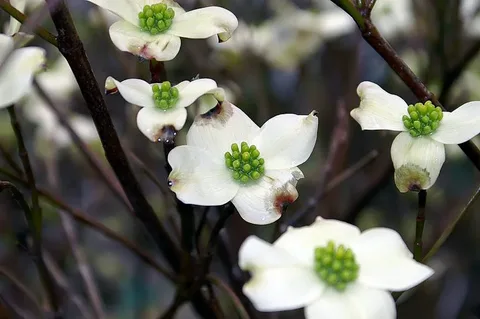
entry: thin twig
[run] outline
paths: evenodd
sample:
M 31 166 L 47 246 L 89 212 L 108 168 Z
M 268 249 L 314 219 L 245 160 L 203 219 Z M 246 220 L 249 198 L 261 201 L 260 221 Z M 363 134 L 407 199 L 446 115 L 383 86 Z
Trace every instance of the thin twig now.
M 44 252 L 45 263 L 49 271 L 55 279 L 58 285 L 63 291 L 64 293 L 72 302 L 77 307 L 81 314 L 83 318 L 94 318 L 89 308 L 86 304 L 82 297 L 76 292 L 74 290 L 69 283 L 67 277 L 60 268 L 55 262 L 53 257 L 45 251 Z
M 214 275 L 207 275 L 207 280 L 219 288 L 226 294 L 229 296 L 237 311 L 241 319 L 249 319 L 250 317 L 247 311 L 239 298 L 229 286 L 218 277 Z
M 39 195 L 37 189 L 34 175 L 19 123 L 16 115 L 15 106 L 11 105 L 7 109 L 10 117 L 12 128 L 15 134 L 18 146 L 19 157 L 20 157 L 31 194 L 32 206 L 32 210 L 28 209 L 24 211 L 27 220 L 33 236 L 33 252 L 41 280 L 47 293 L 48 300 L 54 311 L 57 315 L 59 313 L 60 307 L 53 280 L 44 263 L 42 253 L 42 212 L 39 203 Z
M 80 210 L 71 207 L 56 196 L 43 188 L 39 188 L 39 195 L 52 205 L 61 209 L 71 215 L 75 220 L 84 224 L 101 233 L 105 236 L 117 242 L 125 248 L 129 250 L 155 269 L 157 271 L 173 282 L 176 282 L 176 277 L 161 265 L 150 255 L 139 248 L 133 243 L 124 237 L 114 232 L 100 223 L 89 217 L 87 214 Z M 4 169 L 0 168 L 0 173 L 20 184 L 26 187 L 28 186 L 27 182 L 23 179 L 18 177 Z
M 0 275 L 1 275 L 6 278 L 10 282 L 20 291 L 24 294 L 27 299 L 34 305 L 37 310 L 39 315 L 40 315 L 39 318 L 43 317 L 44 311 L 39 302 L 28 287 L 27 287 L 6 269 L 0 266 Z
M 47 0 L 52 19 L 59 34 L 57 39 L 59 50 L 66 59 L 74 74 L 100 137 L 107 158 L 123 188 L 135 212 L 135 216 L 140 220 L 172 268 L 176 270 L 180 269 L 180 262 L 175 243 L 171 239 L 168 233 L 161 224 L 152 208 L 146 199 L 132 171 L 115 130 L 112 120 L 109 114 L 101 91 L 98 85 L 82 44 L 75 27 L 72 18 L 64 0 L 58 1 L 58 5 L 55 5 L 57 1 Z
M 23 175 L 23 171 L 20 166 L 16 163 L 12 156 L 11 156 L 6 148 L 1 144 L 0 145 L 0 153 L 10 167 L 11 168 L 15 171 L 15 173 L 19 175 Z
M 350 167 L 346 169 L 341 173 L 330 181 L 324 189 L 320 189 L 318 193 L 314 195 L 302 209 L 288 220 L 285 224 L 281 229 L 283 233 L 289 225 L 294 226 L 298 226 L 300 221 L 312 211 L 324 197 L 328 195 L 332 190 L 339 186 L 344 182 L 360 171 L 372 162 L 378 157 L 379 153 L 377 150 L 373 150 Z
M 478 54 L 480 50 L 480 40 L 476 40 L 474 44 L 471 47 L 465 54 L 458 63 L 449 70 L 444 77 L 442 87 L 439 96 L 439 100 L 443 103 L 447 103 L 447 98 L 449 94 L 451 89 L 457 80 L 468 66 L 474 59 Z
M 108 188 L 131 213 L 133 209 L 128 200 L 123 190 L 115 177 L 110 170 L 104 167 L 99 159 L 89 148 L 72 127 L 69 122 L 66 114 L 45 92 L 36 80 L 34 80 L 34 86 L 40 97 L 48 103 L 46 103 L 57 117 L 60 123 L 68 132 L 73 142 L 90 165 L 97 173 L 101 178 Z
M 425 212 L 426 208 L 427 190 L 421 190 L 418 194 L 418 211 L 416 221 L 416 230 L 414 246 L 414 259 L 419 262 L 422 258 L 423 246 L 423 234 L 425 222 Z
M 200 243 L 202 232 L 202 231 L 207 223 L 208 218 L 207 217 L 208 213 L 210 209 L 210 206 L 205 206 L 207 207 L 204 207 L 197 229 L 195 233 L 195 241 L 196 245 L 197 253 L 200 254 Z
M 11 16 L 21 23 L 27 22 L 28 17 L 23 14 L 5 0 L 0 0 L 0 8 L 7 12 Z M 56 38 L 56 37 L 47 30 L 39 25 L 35 25 L 33 29 L 36 35 L 37 35 L 57 48 L 58 44 Z
M 440 248 L 451 234 L 458 223 L 464 218 L 466 213 L 469 211 L 473 204 L 477 201 L 480 196 L 480 186 L 471 198 L 461 211 L 451 223 L 449 223 L 440 236 L 435 242 L 426 255 L 423 257 L 422 262 L 424 263 L 428 261 Z

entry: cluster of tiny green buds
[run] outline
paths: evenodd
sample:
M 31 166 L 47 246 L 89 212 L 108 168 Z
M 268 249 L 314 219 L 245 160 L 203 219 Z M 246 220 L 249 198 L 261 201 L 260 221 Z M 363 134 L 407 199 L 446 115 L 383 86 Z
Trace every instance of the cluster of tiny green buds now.
M 355 260 L 355 257 L 351 249 L 347 249 L 342 244 L 337 247 L 333 241 L 328 241 L 327 246 L 315 248 L 314 255 L 314 263 L 315 271 L 322 280 L 325 283 L 329 286 L 334 288 L 338 291 L 344 291 L 348 284 L 355 281 L 358 277 L 359 267 Z
M 240 147 L 235 143 L 231 145 L 231 152 L 225 152 L 225 164 L 232 171 L 232 175 L 234 179 L 244 183 L 254 180 L 257 180 L 264 175 L 264 159 L 260 157 L 260 153 L 254 144 L 250 146 L 245 142 L 242 142 Z
M 161 33 L 167 30 L 172 25 L 172 21 L 175 15 L 175 11 L 171 8 L 168 8 L 164 3 L 160 3 L 156 4 L 150 5 L 145 5 L 142 10 L 138 15 L 140 27 L 142 31 L 148 32 L 153 35 Z
M 431 101 L 427 101 L 425 104 L 417 103 L 408 107 L 409 116 L 404 115 L 402 119 L 405 127 L 407 128 L 409 132 L 412 137 L 416 137 L 424 135 L 430 135 L 438 128 L 443 117 L 443 113 L 441 107 L 435 107 Z
M 176 87 L 172 87 L 170 81 L 166 81 L 160 84 L 155 84 L 152 86 L 153 96 L 154 101 L 156 106 L 157 107 L 163 110 L 167 110 L 173 107 L 177 102 L 179 98 L 179 92 Z

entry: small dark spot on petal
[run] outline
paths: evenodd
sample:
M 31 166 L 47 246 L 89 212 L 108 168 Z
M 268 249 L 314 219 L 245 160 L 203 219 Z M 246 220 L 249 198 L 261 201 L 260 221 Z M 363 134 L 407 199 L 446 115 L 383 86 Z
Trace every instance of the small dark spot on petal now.
M 159 132 L 158 136 L 156 139 L 160 142 L 170 144 L 174 143 L 175 136 L 177 135 L 177 132 L 173 125 L 169 125 L 162 127 L 162 128 Z
M 409 185 L 409 188 L 408 186 L 409 191 L 416 192 L 420 192 L 422 190 L 420 185 L 416 183 L 412 183 L 414 184 Z
M 288 206 L 296 200 L 296 197 L 292 194 L 287 193 L 289 192 L 282 192 L 275 197 L 274 203 L 274 207 L 276 212 L 281 215 L 285 212 Z
M 118 93 L 118 88 L 116 87 L 112 89 L 106 89 L 105 92 L 106 95 L 110 95 L 113 94 Z
M 168 180 L 168 184 L 167 182 L 168 186 L 168 187 L 172 187 L 173 185 L 173 181 L 172 180 Z
M 210 119 L 216 116 L 221 113 L 222 109 L 222 105 L 220 101 L 216 106 L 205 113 L 201 114 L 200 116 L 205 119 Z
M 314 110 L 313 109 L 312 114 L 313 116 L 317 116 L 318 115 L 318 111 Z

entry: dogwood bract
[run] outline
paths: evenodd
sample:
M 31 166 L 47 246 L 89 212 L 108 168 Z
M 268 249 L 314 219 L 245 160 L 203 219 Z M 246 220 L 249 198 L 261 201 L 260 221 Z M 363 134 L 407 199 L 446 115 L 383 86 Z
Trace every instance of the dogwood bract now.
M 373 228 L 362 233 L 357 227 L 340 221 L 318 218 L 312 225 L 298 228 L 290 228 L 272 244 L 266 242 L 254 236 L 248 237 L 242 245 L 239 252 L 239 264 L 242 269 L 250 271 L 253 278 L 243 286 L 243 291 L 258 311 L 281 311 L 305 307 L 305 318 L 310 319 L 396 319 L 395 303 L 389 291 L 402 291 L 412 288 L 428 278 L 434 273 L 432 269 L 415 261 L 399 234 L 393 230 L 385 228 Z
M 194 10 L 187 12 L 173 0 L 87 0 L 114 13 L 123 19 L 113 24 L 109 30 L 111 40 L 119 50 L 129 52 L 147 59 L 154 59 L 158 61 L 165 61 L 172 60 L 180 50 L 181 42 L 180 37 L 195 39 L 202 39 L 217 35 L 220 41 L 227 41 L 238 25 L 238 21 L 234 14 L 224 8 L 212 6 Z
M 277 220 L 288 205 L 297 199 L 296 182 L 304 176 L 297 166 L 305 162 L 313 150 L 317 138 L 318 119 L 315 111 L 307 115 L 284 114 L 273 117 L 260 128 L 242 111 L 227 101 L 225 101 L 208 112 L 197 117 L 187 133 L 187 145 L 177 147 L 170 152 L 167 160 L 173 169 L 169 176 L 169 186 L 183 203 L 208 206 L 223 205 L 231 200 L 243 219 L 254 224 L 268 224 Z
M 161 138 L 163 134 L 162 130 L 168 126 L 173 126 L 176 130 L 180 130 L 184 126 L 187 116 L 187 112 L 185 108 L 189 106 L 202 96 L 207 95 L 213 97 L 207 100 L 211 103 L 210 108 L 214 107 L 218 101 L 223 101 L 224 95 L 223 89 L 219 88 L 214 80 L 208 79 L 199 79 L 192 81 L 184 81 L 174 86 L 169 82 L 157 83 L 149 84 L 148 82 L 138 79 L 128 79 L 120 82 L 112 77 L 108 77 L 105 86 L 107 93 L 115 93 L 117 90 L 127 102 L 142 107 L 137 116 L 137 123 L 138 127 L 143 134 L 152 141 L 157 142 Z
M 452 112 L 443 112 L 440 107 L 434 106 L 431 102 L 419 103 L 410 106 L 400 97 L 388 93 L 376 84 L 369 82 L 363 82 L 357 87 L 357 92 L 361 100 L 359 107 L 352 110 L 350 114 L 360 125 L 363 130 L 388 130 L 401 132 L 392 143 L 391 155 L 395 171 L 395 182 L 400 192 L 415 191 L 429 188 L 435 183 L 445 159 L 445 149 L 444 144 L 459 144 L 465 142 L 480 133 L 480 102 L 470 102 L 462 105 Z
M 38 47 L 29 47 L 14 49 L 14 40 L 10 37 L 0 33 L 0 108 L 6 107 L 15 103 L 31 90 L 33 77 L 36 72 L 40 71 L 45 62 L 45 50 Z

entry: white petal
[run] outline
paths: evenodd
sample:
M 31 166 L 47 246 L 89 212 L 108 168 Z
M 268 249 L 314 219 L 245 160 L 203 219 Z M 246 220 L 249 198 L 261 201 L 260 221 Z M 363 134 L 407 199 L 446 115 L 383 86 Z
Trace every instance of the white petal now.
M 180 146 L 173 149 L 168 156 L 168 162 L 173 169 L 169 176 L 169 184 L 172 191 L 176 193 L 178 199 L 185 203 L 189 204 L 209 206 L 221 205 L 226 203 L 234 197 L 238 191 L 239 186 L 233 179 L 229 171 L 223 162 L 216 162 L 209 153 L 202 149 L 190 146 Z
M 177 131 L 183 128 L 187 118 L 187 112 L 185 108 L 180 108 L 176 107 L 166 111 L 156 108 L 144 108 L 139 111 L 137 115 L 137 123 L 138 127 L 143 134 L 153 142 L 157 142 L 163 140 L 165 132 L 164 129 L 168 126 L 173 126 Z
M 15 34 L 20 30 L 21 24 L 20 22 L 11 16 L 9 21 L 6 26 L 5 34 L 9 36 L 13 36 Z M 22 13 L 24 13 L 25 8 L 26 0 L 10 0 L 10 5 L 12 6 Z
M 29 47 L 15 50 L 3 64 L 0 70 L 0 108 L 8 106 L 16 102 L 20 99 L 32 89 L 32 82 L 34 74 L 39 71 L 45 62 L 45 50 L 37 47 Z
M 253 224 L 263 225 L 272 223 L 279 219 L 286 208 L 298 198 L 298 193 L 295 187 L 289 183 L 284 183 L 266 176 L 265 176 L 253 184 L 240 187 L 239 191 L 232 201 L 240 215 L 246 221 Z
M 310 115 L 304 115 L 284 114 L 276 116 L 267 121 L 261 128 L 259 134 L 254 138 L 252 142 L 260 152 L 260 156 L 265 159 L 265 169 L 286 169 L 295 167 L 303 163 L 308 159 L 312 152 L 317 138 L 318 123 L 317 112 L 313 111 Z
M 413 259 L 411 253 L 400 236 L 396 231 L 385 228 L 373 228 L 362 233 L 360 236 L 351 246 L 356 258 L 357 263 L 360 265 L 360 269 L 358 281 L 366 286 L 393 291 L 401 291 L 409 289 L 417 285 L 430 277 L 434 273 L 431 268 L 417 262 Z
M 400 192 L 406 192 L 410 190 L 417 191 L 420 189 L 428 189 L 433 185 L 438 177 L 442 166 L 445 160 L 445 148 L 443 144 L 436 141 L 429 137 L 422 136 L 414 138 L 407 132 L 402 132 L 393 141 L 391 149 L 391 154 L 392 160 L 395 170 L 395 182 Z
M 282 249 L 271 245 L 271 244 L 255 236 L 249 236 L 242 244 L 239 250 L 238 264 L 244 270 L 255 270 L 256 268 L 277 267 L 287 267 L 302 266 L 295 258 Z
M 149 33 L 141 31 L 139 27 L 123 20 L 115 23 L 110 27 L 109 31 L 111 39 L 115 46 L 120 50 L 125 52 L 129 52 L 135 55 L 139 56 L 148 60 L 155 59 L 158 61 L 168 61 L 173 59 L 178 54 L 181 45 L 181 41 L 179 37 L 173 35 L 167 34 L 152 35 Z
M 381 87 L 374 83 L 370 82 L 361 82 L 357 89 L 357 93 L 360 98 L 360 106 L 352 110 L 350 114 L 360 125 L 363 130 L 381 130 L 404 131 L 406 130 L 402 120 L 403 115 L 408 115 L 408 105 L 404 100 L 397 96 L 384 91 Z
M 3 35 L 5 34 L 0 34 L 0 62 L 4 62 L 3 61 L 5 58 L 10 52 L 14 47 L 14 40 L 9 36 Z
M 137 25 L 139 22 L 138 13 L 143 10 L 143 6 L 141 1 L 129 0 L 86 0 L 108 10 L 122 18 L 132 24 Z
M 221 41 L 225 41 L 229 39 L 238 25 L 238 21 L 233 13 L 221 7 L 211 6 L 190 11 L 174 17 L 171 27 L 166 32 L 175 36 L 188 38 L 199 39 L 207 38 L 217 34 Z
M 348 247 L 350 242 L 355 241 L 361 233 L 356 226 L 336 220 L 331 220 L 318 218 L 312 225 L 296 228 L 291 227 L 275 241 L 274 246 L 282 248 L 294 256 L 304 264 L 313 267 L 314 259 L 314 251 L 316 247 L 326 246 L 329 240 L 333 240 L 337 244 L 343 244 Z
M 311 303 L 321 295 L 325 288 L 323 284 L 314 272 L 310 269 L 302 267 L 290 267 L 272 268 L 256 268 L 252 270 L 252 278 L 244 285 L 243 290 L 244 294 L 251 300 L 255 308 L 260 311 L 275 311 L 290 310 L 303 307 Z
M 220 158 L 223 160 L 225 152 L 231 151 L 231 144 L 236 143 L 240 144 L 243 141 L 249 142 L 259 131 L 259 127 L 241 110 L 227 101 L 225 101 L 207 113 L 197 116 L 194 122 L 190 128 L 187 135 L 187 144 L 200 147 L 206 149 L 216 158 Z
M 437 130 L 431 135 L 432 139 L 444 144 L 459 144 L 467 141 L 480 133 L 480 101 L 466 103 L 452 112 L 444 112 L 444 116 Z
M 305 308 L 305 319 L 384 319 L 396 319 L 396 308 L 395 303 L 390 293 L 386 291 L 363 287 L 360 285 L 352 285 L 343 292 L 338 292 L 332 289 L 327 289 L 318 300 Z
M 138 79 L 129 79 L 122 81 L 118 81 L 112 77 L 108 77 L 106 81 L 106 86 L 107 90 L 112 90 L 116 88 L 125 100 L 130 103 L 136 105 L 143 107 L 153 108 L 155 107 L 151 85 L 145 81 Z
M 211 79 L 199 79 L 188 83 L 187 85 L 179 89 L 179 99 L 177 103 L 177 107 L 186 107 L 192 104 L 200 97 L 204 95 L 217 88 L 217 85 L 215 81 Z

